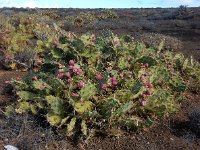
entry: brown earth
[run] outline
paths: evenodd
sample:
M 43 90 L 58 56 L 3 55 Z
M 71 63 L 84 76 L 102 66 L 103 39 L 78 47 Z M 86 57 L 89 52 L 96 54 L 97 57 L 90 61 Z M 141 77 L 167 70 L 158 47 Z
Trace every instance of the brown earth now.
M 181 102 L 179 111 L 176 113 L 168 115 L 157 121 L 155 125 L 152 128 L 141 131 L 126 133 L 120 137 L 105 137 L 101 136 L 93 138 L 86 143 L 80 139 L 78 140 L 66 139 L 59 135 L 54 134 L 51 129 L 42 127 L 45 124 L 32 122 L 36 119 L 26 115 L 22 116 L 16 116 L 9 118 L 4 118 L 2 111 L 9 102 L 14 100 L 11 94 L 3 95 L 3 88 L 5 85 L 5 81 L 9 80 L 12 78 L 21 77 L 26 74 L 25 72 L 15 71 L 6 71 L 1 69 L 0 72 L 0 144 L 0 150 L 3 149 L 3 145 L 7 144 L 11 144 L 18 147 L 21 150 L 41 150 L 46 149 L 57 150 L 71 150 L 75 149 L 86 150 L 110 150 L 114 149 L 121 150 L 185 150 L 196 150 L 200 149 L 200 129 L 195 127 L 194 122 L 191 122 L 191 117 L 194 112 L 200 115 L 200 95 L 199 91 L 195 91 L 189 90 L 186 94 L 186 100 Z M 154 32 L 172 36 L 177 38 L 183 42 L 183 47 L 180 51 L 184 53 L 187 57 L 193 55 L 195 59 L 200 62 L 200 45 L 199 41 L 200 37 L 200 8 L 193 8 L 189 14 L 185 15 L 186 19 L 184 17 L 177 19 L 178 18 L 171 19 L 164 16 L 171 12 L 173 15 L 174 9 L 156 9 L 158 10 L 150 9 L 146 10 L 141 9 L 137 11 L 129 9 L 125 10 L 117 10 L 120 17 L 117 21 L 121 24 L 116 25 L 116 20 L 115 23 L 116 28 L 113 30 L 113 24 L 110 28 L 115 33 L 119 35 L 126 34 L 134 35 L 140 33 Z M 78 33 L 82 33 L 86 31 L 91 31 L 97 33 L 101 32 L 101 29 L 90 30 L 86 27 L 78 28 L 71 27 L 70 30 Z M 142 20 L 145 22 L 142 29 L 138 31 L 130 25 L 131 22 L 135 24 Z M 149 12 L 153 12 L 152 14 L 136 18 L 135 12 L 139 13 L 150 14 Z M 161 16 L 159 19 L 159 12 L 165 12 Z M 149 20 L 154 24 L 147 25 Z

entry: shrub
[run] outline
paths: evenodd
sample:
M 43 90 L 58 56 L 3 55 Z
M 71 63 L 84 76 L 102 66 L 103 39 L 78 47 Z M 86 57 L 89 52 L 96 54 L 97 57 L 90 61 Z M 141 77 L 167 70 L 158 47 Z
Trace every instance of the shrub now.
M 178 9 L 178 11 L 181 15 L 187 12 L 188 12 L 188 10 L 187 5 L 180 5 Z
M 129 129 L 131 130 L 150 126 L 159 117 L 178 110 L 177 100 L 182 93 L 186 90 L 186 80 L 184 80 L 184 71 L 188 68 L 197 68 L 198 64 L 185 59 L 182 54 L 176 54 L 169 51 L 162 51 L 162 43 L 156 48 L 147 48 L 141 43 L 135 44 L 130 36 L 124 36 L 120 38 L 116 36 L 110 31 L 105 31 L 100 37 L 87 33 L 78 38 L 76 35 L 65 32 L 59 29 L 61 33 L 59 38 L 51 44 L 50 50 L 46 52 L 45 61 L 40 70 L 34 74 L 30 75 L 24 80 L 13 80 L 12 83 L 19 101 L 9 107 L 14 108 L 17 113 L 29 112 L 35 115 L 42 112 L 48 122 L 52 126 L 63 129 L 69 136 L 81 131 L 83 135 L 88 136 L 95 132 L 111 134 L 116 129 Z
M 6 17 L 1 17 L 0 19 L 5 20 L 2 24 L 2 32 L 0 32 L 1 37 L 0 37 L 1 59 L 1 64 L 7 69 L 14 69 L 24 67 L 27 69 L 34 61 L 37 61 L 35 55 L 37 55 L 42 52 L 44 51 L 42 50 L 48 49 L 48 45 L 50 41 L 52 42 L 53 38 L 51 37 L 56 36 L 55 30 L 56 29 L 52 30 L 53 26 L 52 24 L 48 24 L 46 23 L 47 21 L 45 16 L 38 19 L 39 15 L 34 14 L 30 15 L 23 13 L 21 13 L 16 16 L 8 18 Z M 15 21 L 15 24 L 11 23 Z M 26 59 L 28 61 L 25 61 L 25 57 Z
M 154 33 L 144 33 L 140 35 L 139 34 L 136 38 L 135 37 L 136 41 L 142 42 L 148 47 L 157 47 L 162 41 L 164 42 L 163 49 L 174 51 L 181 50 L 183 47 L 183 45 L 181 41 L 174 37 L 168 36 L 162 34 Z
M 74 25 L 77 27 L 82 27 L 84 24 L 84 19 L 80 17 L 77 17 L 74 21 Z

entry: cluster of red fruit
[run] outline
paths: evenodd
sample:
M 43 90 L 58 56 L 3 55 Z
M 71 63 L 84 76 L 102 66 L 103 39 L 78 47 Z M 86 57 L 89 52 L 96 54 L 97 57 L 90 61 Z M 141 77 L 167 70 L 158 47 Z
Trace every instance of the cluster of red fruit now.
M 148 88 L 149 88 L 149 89 L 143 92 L 143 96 L 148 95 L 152 95 L 153 94 L 153 90 L 151 90 L 153 87 L 154 89 L 154 87 L 152 83 L 146 81 L 146 77 L 150 76 L 150 74 L 146 73 L 145 73 L 140 77 L 140 81 L 144 84 L 142 85 L 146 87 Z M 141 63 L 140 66 L 143 68 L 148 68 L 149 66 L 150 65 L 146 63 L 146 64 Z
M 140 65 L 141 68 L 148 68 L 149 66 L 149 64 L 147 63 L 143 64 L 142 62 Z
M 73 73 L 79 75 L 83 72 L 82 71 L 80 68 L 75 67 L 75 61 L 74 60 L 70 60 L 69 63 L 69 68 L 71 70 L 65 73 L 64 72 L 64 68 L 63 70 L 64 66 L 60 65 L 59 66 L 57 77 L 58 79 L 62 79 L 63 77 L 67 77 L 68 80 L 66 80 L 70 83 L 72 80 L 71 76 Z
M 74 60 L 70 60 L 69 63 L 69 67 L 70 71 L 69 71 L 64 74 L 64 70 L 62 65 L 60 65 L 58 71 L 57 78 L 62 79 L 64 76 L 68 78 L 68 82 L 71 82 L 72 78 L 71 77 L 72 73 L 79 75 L 80 74 L 83 72 L 80 68 L 76 68 L 75 66 L 75 62 Z M 117 81 L 116 78 L 112 77 L 110 79 L 111 86 L 113 87 L 117 85 Z M 101 83 L 101 87 L 104 91 L 105 90 L 108 88 L 108 84 L 106 83 Z M 85 85 L 84 81 L 80 80 L 82 81 L 79 81 L 78 85 L 80 89 L 81 88 L 85 86 Z M 97 74 L 96 77 L 97 80 L 100 81 L 104 78 L 102 76 L 101 74 Z
M 117 80 L 113 77 L 110 78 L 111 86 L 113 86 L 113 87 L 117 85 Z M 105 90 L 108 88 L 108 84 L 106 83 L 102 83 L 101 86 L 102 89 Z M 97 74 L 96 79 L 99 81 L 101 81 L 103 78 L 101 74 Z

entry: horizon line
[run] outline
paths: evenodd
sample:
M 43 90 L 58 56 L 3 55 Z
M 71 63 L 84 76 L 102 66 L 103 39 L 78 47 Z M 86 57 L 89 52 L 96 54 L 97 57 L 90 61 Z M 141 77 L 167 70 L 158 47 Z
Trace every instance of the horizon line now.
M 93 8 L 89 8 L 88 6 L 88 8 L 76 7 L 57 7 L 59 8 L 53 7 L 33 7 L 35 8 L 29 7 L 0 7 L 0 9 L 6 8 L 10 8 L 11 9 L 13 8 L 18 9 L 23 9 L 21 8 L 26 9 L 133 9 L 148 8 L 164 8 L 162 9 L 167 8 L 180 8 L 178 7 L 183 6 L 187 8 L 200 8 L 200 6 L 194 7 L 196 6 L 191 6 L 191 7 L 183 5 L 181 5 L 177 7 L 125 7 L 121 8 L 115 7 L 100 7 L 96 8 L 98 7 Z

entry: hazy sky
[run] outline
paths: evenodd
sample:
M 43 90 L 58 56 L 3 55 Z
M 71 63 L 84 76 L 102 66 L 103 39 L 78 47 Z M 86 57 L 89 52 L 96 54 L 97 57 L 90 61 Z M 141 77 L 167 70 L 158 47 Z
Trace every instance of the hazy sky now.
M 200 5 L 200 0 L 0 0 L 0 7 L 28 7 L 32 8 L 36 7 L 43 8 L 70 8 L 68 7 L 77 8 L 131 8 L 140 7 L 138 8 L 144 7 L 142 8 L 149 7 L 178 7 L 181 5 L 186 5 L 190 7 L 199 7 Z

